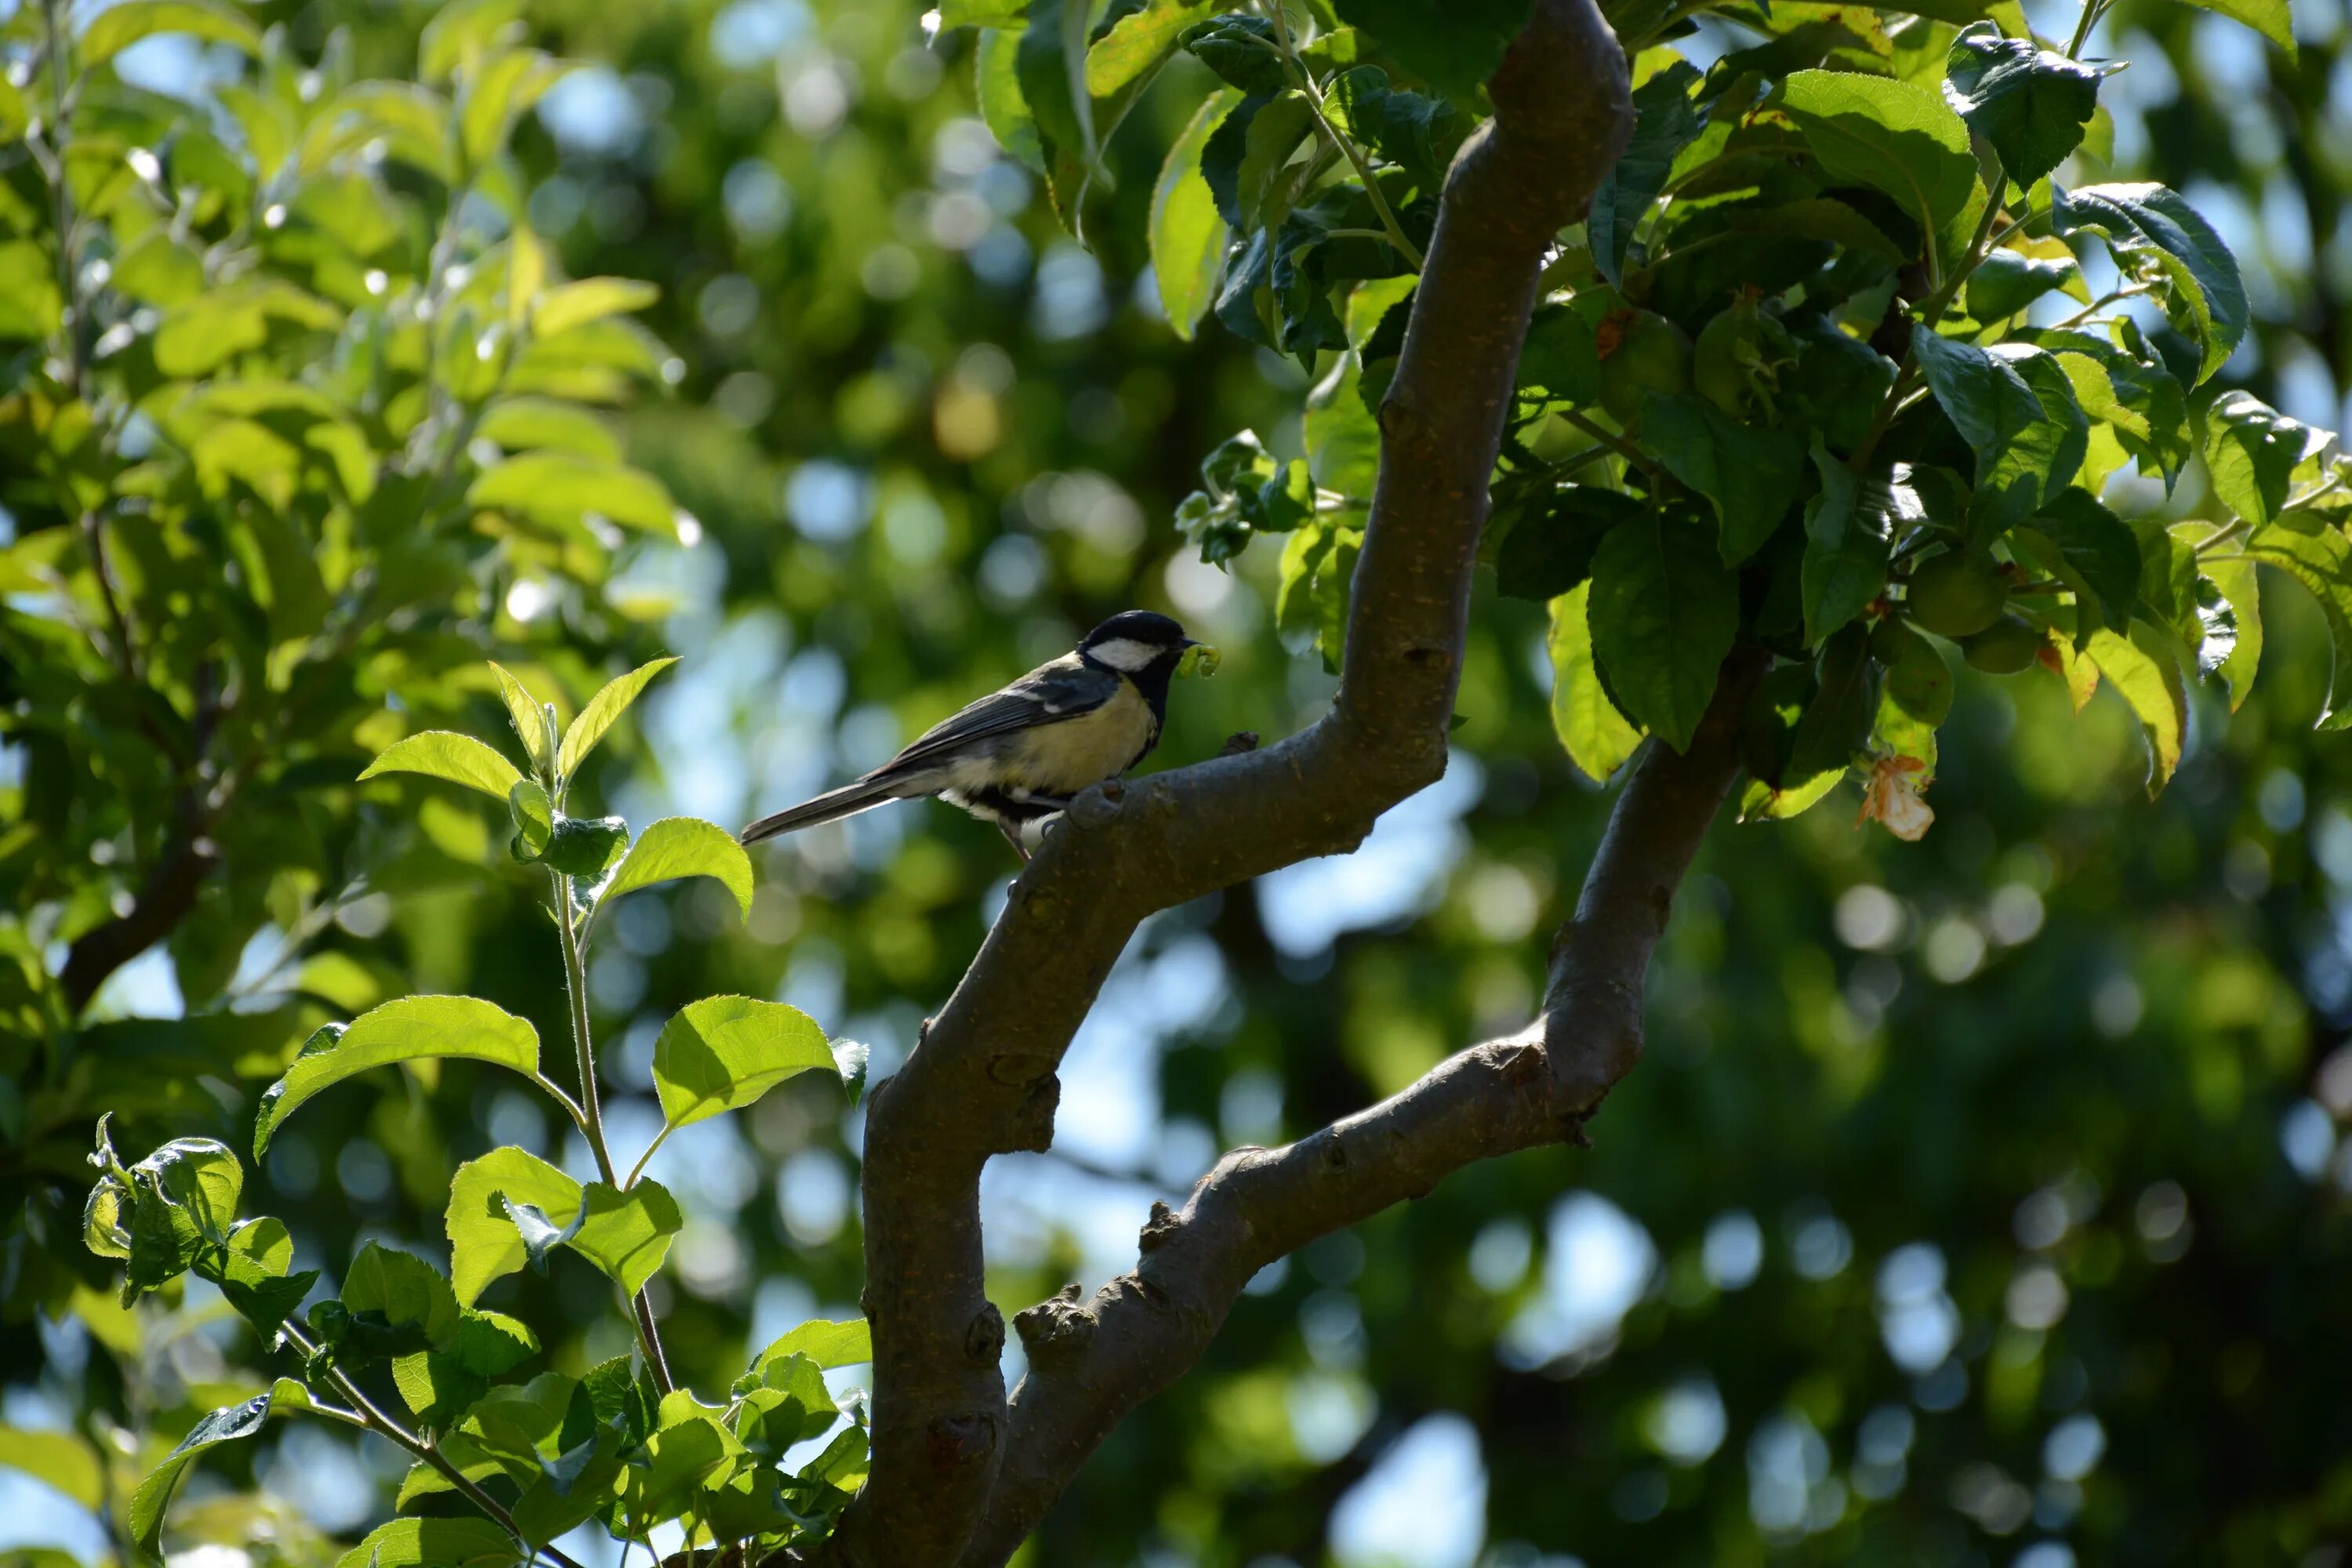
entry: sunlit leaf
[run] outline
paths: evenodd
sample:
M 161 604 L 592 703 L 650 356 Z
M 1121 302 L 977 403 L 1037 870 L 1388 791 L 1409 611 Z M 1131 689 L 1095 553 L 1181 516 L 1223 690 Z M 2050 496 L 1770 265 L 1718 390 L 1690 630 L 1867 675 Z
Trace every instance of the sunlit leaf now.
M 125 0 L 96 15 L 78 42 L 77 52 L 82 68 L 96 68 L 139 40 L 158 35 L 176 34 L 229 45 L 250 56 L 262 53 L 261 31 L 236 8 L 209 0 Z
M 1162 310 L 1178 336 L 1188 341 L 1212 301 L 1229 233 L 1200 168 L 1202 150 L 1241 96 L 1232 89 L 1222 89 L 1203 101 L 1169 151 L 1154 189 L 1148 230 L 1150 253 Z
M 774 1085 L 806 1070 L 835 1068 L 835 1062 L 822 1029 L 804 1013 L 791 1005 L 740 996 L 717 996 L 689 1004 L 668 1021 L 656 1041 L 653 1067 L 655 1087 L 667 1121 L 672 1126 L 682 1126 L 752 1103 Z
M 505 802 L 522 775 L 506 758 L 478 739 L 449 731 L 425 731 L 399 741 L 378 755 L 357 777 L 362 781 L 385 773 L 399 772 L 419 773 L 469 786 Z
M 2149 749 L 2148 789 L 2151 795 L 2160 792 L 2179 765 L 2187 725 L 2187 693 L 2181 669 L 2158 639 L 2144 626 L 2135 626 L 2127 637 L 2102 628 L 2092 635 L 2085 651 L 2107 684 L 2116 689 L 2137 714 Z
M 2352 729 L 2352 542 L 2343 531 L 2309 513 L 2290 511 L 2276 521 L 2252 530 L 2243 549 L 2252 559 L 2286 572 L 2313 595 L 2326 621 L 2333 647 L 2329 692 L 2317 721 L 2323 730 Z
M 530 314 L 534 331 L 551 336 L 580 324 L 609 316 L 644 310 L 659 302 L 659 289 L 646 281 L 614 277 L 597 277 L 559 285 L 540 294 Z
M 625 1192 L 602 1182 L 589 1184 L 583 1189 L 586 1215 L 570 1245 L 633 1295 L 659 1267 L 675 1236 L 683 1227 L 683 1217 L 674 1197 L 656 1182 L 643 1178 Z
M 1991 22 L 1977 22 L 1963 29 L 1951 45 L 1946 96 L 1972 132 L 1990 142 L 2000 156 L 2004 175 L 2021 188 L 2032 186 L 2074 152 L 2096 105 L 2100 72 L 2026 38 L 2007 38 Z
M 641 834 L 600 895 L 600 902 L 607 902 L 625 893 L 660 881 L 705 875 L 719 881 L 733 895 L 744 917 L 749 918 L 753 889 L 750 860 L 733 836 L 716 825 L 698 819 L 678 817 L 656 821 Z
M 213 1411 L 202 1417 L 163 1463 L 142 1480 L 130 1500 L 125 1519 L 131 1539 L 152 1556 L 160 1554 L 164 1515 L 173 1495 L 189 1468 L 210 1447 L 255 1436 L 264 1426 L 272 1407 L 273 1394 L 266 1392 L 238 1405 Z
M 356 1074 L 385 1065 L 425 1058 L 460 1058 L 496 1063 L 530 1077 L 538 1071 L 539 1041 L 532 1026 L 486 1001 L 466 996 L 422 995 L 399 999 L 366 1013 L 347 1026 L 330 1025 L 315 1035 L 291 1067 L 263 1096 L 256 1130 L 255 1158 L 261 1158 L 276 1128 L 309 1098 Z
M 1779 100 L 1803 131 L 1815 153 L 1835 176 L 1884 190 L 1926 227 L 1931 238 L 1931 270 L 1938 273 L 1958 264 L 1985 202 L 1967 128 L 1954 111 L 1933 93 L 1907 83 L 1842 71 L 1801 70 L 1785 79 Z
M 2060 190 L 2053 193 L 2053 223 L 2058 233 L 2089 232 L 2103 237 L 2124 268 L 2153 267 L 2168 283 L 2167 310 L 2173 321 L 2198 342 L 2201 358 L 2197 382 L 2210 376 L 2230 356 L 2248 329 L 2249 309 L 2236 262 L 2212 226 L 2174 191 L 2157 184 L 2116 184 Z
M 580 764 L 655 677 L 678 661 L 673 656 L 654 659 L 605 684 L 566 730 L 557 758 L 558 776 L 567 780 L 574 776 Z
M 373 1530 L 335 1563 L 335 1568 L 507 1568 L 522 1561 L 524 1553 L 512 1536 L 486 1518 L 457 1516 L 442 1518 L 397 1518 Z
M 88 1510 L 97 1510 L 104 1498 L 104 1480 L 100 1458 L 85 1440 L 70 1433 L 47 1430 L 36 1432 L 0 1424 L 0 1466 L 15 1469 L 46 1484 Z M 854 1326 L 865 1329 L 862 1321 Z
M 1592 584 L 1587 579 L 1552 603 L 1548 647 L 1553 674 L 1551 711 L 1555 731 L 1576 766 L 1597 783 L 1606 783 L 1633 753 L 1643 739 L 1643 731 L 1620 712 L 1602 688 L 1592 657 L 1588 605 Z
M 508 1205 L 530 1205 L 560 1230 L 579 1215 L 582 1185 L 561 1170 L 522 1149 L 505 1146 L 459 1166 L 452 1179 L 445 1223 L 452 1257 L 452 1288 L 458 1304 L 470 1308 L 491 1280 L 524 1268 L 529 1249 L 509 1211 Z

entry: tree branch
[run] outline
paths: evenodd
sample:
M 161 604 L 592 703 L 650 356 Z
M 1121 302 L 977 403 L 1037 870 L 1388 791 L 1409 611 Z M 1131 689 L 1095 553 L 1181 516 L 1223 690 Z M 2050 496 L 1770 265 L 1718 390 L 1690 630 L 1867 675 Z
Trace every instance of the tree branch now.
M 1007 910 L 900 1072 L 871 1097 L 864 1172 L 867 1312 L 876 1343 L 873 1477 L 839 1527 L 835 1555 L 857 1568 L 922 1568 L 956 1563 L 990 1500 L 1011 1436 L 1000 1362 L 1004 1323 L 986 1296 L 977 1187 L 991 1155 L 1049 1146 L 1062 1056 L 1137 925 L 1151 913 L 1306 858 L 1353 849 L 1381 813 L 1442 774 L 1487 493 L 1540 268 L 1559 227 L 1580 217 L 1632 131 L 1627 65 L 1592 0 L 1542 0 L 1489 85 L 1497 114 L 1465 143 L 1450 173 L 1395 380 L 1381 414 L 1383 456 L 1359 565 L 1339 694 L 1322 721 L 1276 746 L 1082 795 L 1014 886 Z
M 1141 1234 L 1139 1263 L 1082 1304 L 1076 1286 L 1016 1318 L 1031 1370 L 1011 1400 L 1011 1440 L 990 1501 L 961 1561 L 965 1568 L 995 1568 L 1028 1536 L 1093 1449 L 1129 1412 L 1180 1377 L 1206 1348 L 1246 1282 L 1261 1268 L 1315 1239 L 1427 1193 L 1444 1177 L 1474 1162 L 1558 1142 L 1583 1142 L 1582 1123 L 1641 1056 L 1643 981 L 1675 889 L 1738 770 L 1738 722 L 1761 658 L 1736 654 L 1690 752 L 1680 756 L 1654 741 L 1620 797 L 1573 915 L 1555 939 L 1542 1011 L 1526 1031 L 1460 1052 L 1399 1095 L 1281 1149 L 1234 1149 L 1197 1185 L 1181 1214 L 1157 1204 Z

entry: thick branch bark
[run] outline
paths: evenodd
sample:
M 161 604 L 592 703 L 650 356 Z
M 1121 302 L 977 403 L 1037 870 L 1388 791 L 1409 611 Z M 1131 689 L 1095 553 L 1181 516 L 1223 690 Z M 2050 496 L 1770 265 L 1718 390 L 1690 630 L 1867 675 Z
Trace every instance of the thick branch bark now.
M 1653 742 L 1621 795 L 1574 915 L 1555 940 L 1543 1009 L 1527 1031 L 1462 1051 L 1401 1094 L 1281 1149 L 1237 1148 L 1199 1183 L 1181 1214 L 1158 1205 L 1142 1232 L 1139 1265 L 1081 1304 L 1075 1289 L 1020 1314 L 1017 1323 L 1032 1368 L 1013 1398 L 1011 1440 L 986 1510 L 962 1560 L 965 1568 L 1001 1564 L 1041 1520 L 1085 1459 L 1128 1412 L 1173 1382 L 1200 1357 L 1253 1274 L 1312 1240 L 1427 1193 L 1444 1176 L 1474 1162 L 1549 1143 L 1581 1141 L 1583 1121 L 1641 1056 L 1643 980 L 1675 888 L 1738 770 L 1737 725 L 1758 661 L 1735 655 L 1706 721 L 1684 756 Z
M 1383 458 L 1358 571 L 1340 692 L 1323 721 L 1277 745 L 1082 795 L 1014 887 L 1007 911 L 903 1068 L 872 1098 L 865 1147 L 866 1302 L 876 1342 L 873 1478 L 841 1525 L 834 1552 L 855 1568 L 929 1568 L 958 1562 L 995 1486 L 1012 1436 L 999 1363 L 1004 1324 L 985 1294 L 977 1184 L 992 1154 L 1049 1145 L 1063 1054 L 1138 923 L 1151 913 L 1297 860 L 1354 848 L 1380 814 L 1441 774 L 1465 637 L 1473 564 L 1538 268 L 1559 227 L 1580 217 L 1632 130 L 1626 62 L 1592 0 L 1543 0 L 1489 86 L 1497 115 L 1466 143 L 1451 172 L 1398 372 L 1381 415 Z M 1024 1502 L 999 1512 L 1033 1520 L 1076 1462 L 1048 1477 L 1023 1473 Z

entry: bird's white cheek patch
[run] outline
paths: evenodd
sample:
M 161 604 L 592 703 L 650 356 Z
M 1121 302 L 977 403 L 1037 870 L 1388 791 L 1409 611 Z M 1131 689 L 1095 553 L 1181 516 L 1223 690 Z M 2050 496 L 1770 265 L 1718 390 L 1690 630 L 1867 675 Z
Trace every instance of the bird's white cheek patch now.
M 1097 645 L 1088 651 L 1091 658 L 1111 668 L 1129 672 L 1139 671 L 1150 665 L 1162 651 L 1153 646 L 1134 639 L 1114 638 Z

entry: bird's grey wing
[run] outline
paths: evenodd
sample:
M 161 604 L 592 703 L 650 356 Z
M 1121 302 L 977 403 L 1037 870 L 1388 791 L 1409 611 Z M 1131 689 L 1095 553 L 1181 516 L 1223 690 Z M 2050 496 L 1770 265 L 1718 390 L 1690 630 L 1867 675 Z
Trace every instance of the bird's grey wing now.
M 977 742 L 1080 715 L 1101 706 L 1118 693 L 1119 677 L 1096 668 L 1071 656 L 1045 665 L 942 721 L 868 777 L 873 778 L 917 771 L 940 763 Z

